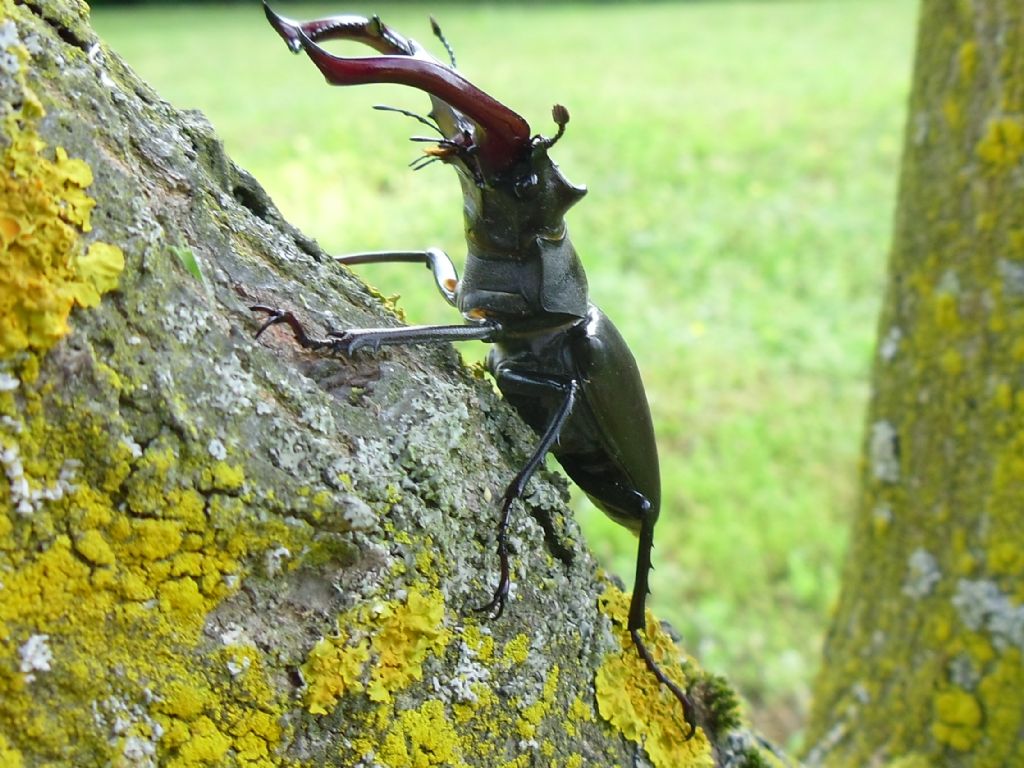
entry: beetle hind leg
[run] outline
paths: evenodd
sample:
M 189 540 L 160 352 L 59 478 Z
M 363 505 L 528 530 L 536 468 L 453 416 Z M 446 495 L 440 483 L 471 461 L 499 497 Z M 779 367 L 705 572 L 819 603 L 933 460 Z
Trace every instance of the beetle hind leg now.
M 637 567 L 633 593 L 630 604 L 627 627 L 638 654 L 644 662 L 647 668 L 659 682 L 667 687 L 683 708 L 684 719 L 689 729 L 685 737 L 687 741 L 696 734 L 696 723 L 694 717 L 694 705 L 688 694 L 666 675 L 654 659 L 643 640 L 641 632 L 646 628 L 646 599 L 649 592 L 649 572 L 652 566 L 651 561 L 655 516 L 646 513 L 650 506 L 645 498 L 644 503 L 646 507 L 639 533 Z

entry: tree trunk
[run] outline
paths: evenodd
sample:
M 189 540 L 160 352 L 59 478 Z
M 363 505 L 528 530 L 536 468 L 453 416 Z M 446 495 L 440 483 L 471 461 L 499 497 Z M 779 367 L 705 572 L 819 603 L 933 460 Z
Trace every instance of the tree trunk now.
M 398 322 L 378 297 L 284 221 L 256 181 L 230 161 L 201 114 L 175 111 L 141 82 L 94 36 L 82 0 L 0 1 L 0 179 L 0 454 L 6 482 L 0 481 L 0 765 L 98 765 L 582 766 L 648 764 L 659 766 L 767 764 L 777 760 L 737 724 L 734 695 L 683 655 L 653 618 L 647 643 L 671 676 L 692 689 L 703 729 L 684 743 L 679 707 L 644 668 L 624 632 L 626 598 L 595 565 L 567 509 L 565 481 L 541 472 L 512 525 L 514 591 L 503 619 L 490 621 L 472 609 L 488 600 L 495 580 L 495 502 L 537 439 L 451 349 L 391 349 L 347 361 L 303 352 L 285 328 L 273 327 L 257 342 L 254 302 L 294 308 L 316 327 L 382 326 Z
M 925 0 L 923 6 L 888 292 L 881 320 L 864 460 L 863 490 L 837 614 L 827 643 L 810 734 L 810 762 L 838 766 L 1024 766 L 1024 402 L 1024 7 L 1019 0 Z

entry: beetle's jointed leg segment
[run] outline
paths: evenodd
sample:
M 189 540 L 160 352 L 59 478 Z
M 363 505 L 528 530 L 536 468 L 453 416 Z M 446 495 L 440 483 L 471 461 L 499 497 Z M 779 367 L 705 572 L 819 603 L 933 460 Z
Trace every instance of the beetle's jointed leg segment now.
M 543 433 L 538 444 L 524 466 L 516 475 L 506 489 L 502 498 L 497 540 L 500 569 L 498 584 L 490 602 L 477 610 L 491 614 L 492 619 L 498 619 L 503 613 L 510 586 L 510 567 L 508 549 L 508 527 L 512 504 L 523 495 L 526 485 L 553 446 L 557 443 L 562 429 L 572 412 L 577 396 L 579 384 L 575 379 L 564 382 L 543 378 L 534 378 L 526 374 L 513 373 L 503 370 L 499 374 L 502 386 L 521 386 L 525 388 L 555 390 L 564 393 L 564 400 Z
M 646 627 L 645 609 L 647 596 L 649 592 L 649 572 L 651 568 L 651 551 L 653 547 L 653 535 L 655 519 L 654 515 L 648 515 L 643 518 L 639 534 L 637 565 L 633 594 L 631 600 L 627 626 L 636 649 L 648 669 L 660 683 L 665 685 L 679 702 L 683 709 L 685 722 L 689 727 L 689 731 L 685 738 L 688 740 L 696 734 L 693 703 L 688 695 L 662 671 L 648 650 L 640 634 Z M 644 499 L 644 503 L 649 509 L 649 503 Z
M 362 348 L 368 348 L 374 351 L 385 345 L 428 343 L 440 343 L 477 340 L 488 341 L 501 331 L 501 325 L 492 322 L 475 325 L 428 326 L 405 326 L 390 328 L 376 328 L 329 332 L 325 337 L 311 337 L 293 313 L 263 305 L 255 305 L 249 308 L 253 311 L 267 313 L 268 317 L 257 332 L 257 337 L 274 324 L 286 324 L 291 329 L 298 343 L 306 349 L 316 350 L 325 349 L 347 356 Z
M 443 298 L 452 306 L 456 306 L 456 297 L 459 282 L 457 270 L 451 260 L 445 252 L 437 248 L 429 248 L 423 251 L 389 251 L 351 254 L 335 257 L 336 262 L 349 266 L 364 264 L 405 262 L 423 264 L 432 271 L 437 286 Z

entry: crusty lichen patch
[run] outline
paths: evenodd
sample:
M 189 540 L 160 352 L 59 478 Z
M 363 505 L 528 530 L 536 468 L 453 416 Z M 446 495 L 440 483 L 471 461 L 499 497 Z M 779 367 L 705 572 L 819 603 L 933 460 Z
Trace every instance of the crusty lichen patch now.
M 423 678 L 423 663 L 429 654 L 436 656 L 443 652 L 452 634 L 443 627 L 444 599 L 439 591 L 422 586 L 411 588 L 406 599 L 359 606 L 339 616 L 336 634 L 322 638 L 311 651 L 302 671 L 307 682 L 306 703 L 311 714 L 327 714 L 347 694 L 365 691 L 372 702 L 390 702 L 393 694 Z
M 343 763 L 405 768 L 481 765 L 522 768 L 542 762 L 555 768 L 583 766 L 579 752 L 564 748 L 597 721 L 592 704 L 566 689 L 559 665 L 544 666 L 538 678 L 532 670 L 538 655 L 527 634 L 516 634 L 497 652 L 489 626 L 448 610 L 442 593 L 426 579 L 411 585 L 402 597 L 354 607 L 338 616 L 335 631 L 316 642 L 301 669 L 306 685 L 304 704 L 310 713 L 322 717 L 343 710 L 348 738 L 338 751 Z M 430 668 L 455 669 L 455 677 L 432 676 Z M 506 759 L 508 739 L 515 739 L 517 758 Z M 458 653 L 459 661 L 442 658 Z
M 124 426 L 84 411 L 71 421 L 54 425 L 37 413 L 40 399 L 21 375 L 18 392 L 0 393 L 0 414 L 5 419 L 0 441 L 8 467 L 16 465 L 32 504 L 19 512 L 9 484 L 0 484 L 0 727 L 13 741 L 1 747 L 15 753 L 19 744 L 51 759 L 74 754 L 76 762 L 184 766 L 235 764 L 255 766 L 280 764 L 274 754 L 283 734 L 280 696 L 266 677 L 263 653 L 245 642 L 235 641 L 196 656 L 208 612 L 235 590 L 247 571 L 246 560 L 281 544 L 296 546 L 294 532 L 279 522 L 256 522 L 244 515 L 241 497 L 197 491 L 203 470 L 174 440 L 157 440 L 139 455 L 128 440 L 111 440 L 108 432 Z M 43 635 L 51 657 L 45 665 L 25 663 L 26 642 Z M 230 527 L 210 525 L 218 510 L 232 510 Z M 137 701 L 139 687 L 146 689 L 147 704 Z
M 3 21 L 6 60 L 21 91 L 21 108 L 7 112 L 2 125 L 6 140 L 0 163 L 0 359 L 28 347 L 44 351 L 69 331 L 68 318 L 73 306 L 90 307 L 99 303 L 100 295 L 115 288 L 124 265 L 124 255 L 116 245 L 97 241 L 85 248 L 81 236 L 91 230 L 90 214 L 96 202 L 85 191 L 93 182 L 91 167 L 81 159 L 71 158 L 61 146 L 50 150 L 35 129 L 44 112 L 42 105 L 25 82 L 24 71 L 27 54 L 17 40 L 12 20 Z
M 687 766 L 710 766 L 714 764 L 711 746 L 701 728 L 689 742 L 682 738 L 688 731 L 679 702 L 649 671 L 636 651 L 626 626 L 630 596 L 610 585 L 599 601 L 601 610 L 611 619 L 621 646 L 620 650 L 608 655 L 596 674 L 597 698 L 601 716 L 621 732 L 627 739 L 642 744 L 656 768 L 683 768 Z M 667 676 L 683 689 L 688 686 L 680 662 L 680 652 L 649 612 L 644 639 L 650 652 Z
M 102 294 L 116 287 L 125 259 L 117 245 L 86 241 L 95 201 L 86 191 L 94 182 L 91 167 L 61 147 L 50 148 L 40 134 L 44 108 L 25 80 L 30 62 L 11 17 L 30 12 L 5 0 L 0 7 L 0 43 L 8 109 L 3 113 L 0 170 L 0 488 L 0 765 L 11 766 L 48 764 L 133 766 L 282 765 L 277 751 L 285 735 L 282 695 L 270 681 L 266 654 L 242 636 L 223 641 L 203 635 L 209 612 L 238 590 L 264 551 L 285 545 L 300 550 L 299 528 L 246 513 L 245 470 L 229 454 L 214 462 L 208 452 L 167 431 L 139 446 L 117 408 L 118 396 L 148 386 L 83 355 L 74 371 L 74 384 L 59 389 L 47 353 L 67 332 L 72 307 L 96 307 Z

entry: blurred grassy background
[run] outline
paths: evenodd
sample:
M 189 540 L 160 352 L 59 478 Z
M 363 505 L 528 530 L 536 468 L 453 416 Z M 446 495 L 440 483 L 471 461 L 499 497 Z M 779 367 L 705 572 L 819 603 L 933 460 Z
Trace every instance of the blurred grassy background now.
M 569 228 L 588 271 L 593 299 L 614 318 L 641 363 L 658 430 L 665 493 L 653 574 L 653 608 L 675 626 L 704 664 L 738 682 L 751 703 L 755 722 L 778 740 L 797 738 L 818 658 L 820 640 L 837 587 L 857 471 L 869 366 L 890 231 L 912 54 L 916 0 L 847 0 L 623 4 L 549 4 L 343 3 L 278 4 L 285 16 L 306 18 L 340 12 L 378 13 L 396 29 L 429 43 L 428 12 L 439 18 L 469 78 L 528 118 L 535 131 L 551 133 L 550 108 L 556 101 L 570 107 L 573 122 L 553 154 L 569 178 L 592 191 L 570 215 Z M 207 113 L 235 159 L 260 178 L 286 216 L 334 252 L 438 245 L 462 259 L 461 201 L 454 173 L 436 164 L 417 174 L 404 168 L 418 151 L 405 137 L 422 129 L 407 118 L 370 111 L 377 102 L 426 111 L 425 97 L 390 85 L 331 90 L 307 60 L 290 56 L 266 24 L 256 0 L 249 5 L 99 7 L 93 17 L 100 34 L 171 103 Z M 454 322 L 421 268 L 362 267 L 362 274 L 386 293 L 400 292 L 410 322 Z M 579 498 L 578 513 L 598 557 L 630 583 L 635 540 Z

